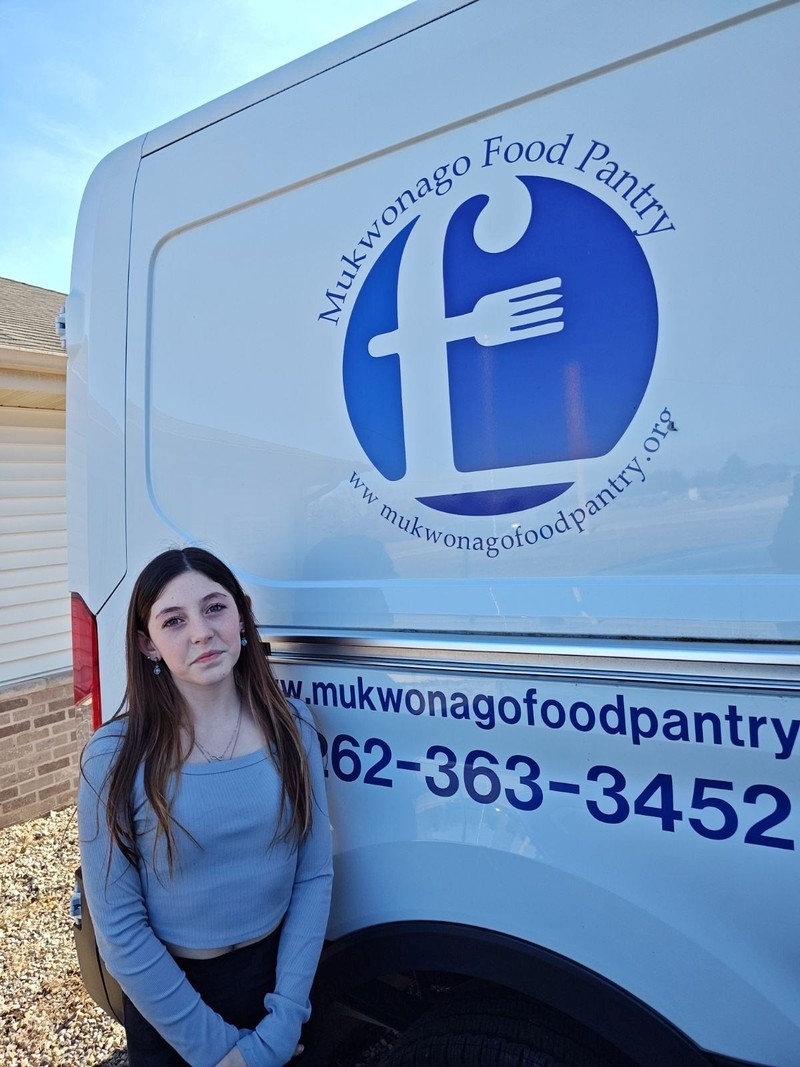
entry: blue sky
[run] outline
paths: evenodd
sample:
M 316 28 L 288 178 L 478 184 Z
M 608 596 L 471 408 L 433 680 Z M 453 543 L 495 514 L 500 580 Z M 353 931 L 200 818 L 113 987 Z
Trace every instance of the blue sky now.
M 68 292 L 72 240 L 81 194 L 95 163 L 117 146 L 146 131 L 404 5 L 405 0 L 155 0 L 0 0 L 0 276 Z

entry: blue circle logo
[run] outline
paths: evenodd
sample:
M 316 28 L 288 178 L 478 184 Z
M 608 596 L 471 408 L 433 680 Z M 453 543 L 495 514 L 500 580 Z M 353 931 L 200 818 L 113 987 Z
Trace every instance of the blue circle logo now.
M 593 194 L 559 179 L 519 176 L 531 205 L 519 239 L 506 249 L 488 251 L 478 242 L 483 214 L 491 205 L 488 195 L 474 195 L 458 206 L 432 236 L 425 234 L 427 219 L 419 215 L 406 224 L 377 258 L 356 297 L 345 338 L 343 373 L 347 410 L 358 440 L 374 466 L 387 480 L 407 479 L 420 503 L 442 512 L 460 515 L 502 515 L 539 506 L 567 491 L 573 481 L 547 479 L 546 464 L 604 456 L 621 438 L 643 399 L 656 353 L 658 314 L 654 280 L 637 238 L 613 209 Z M 450 491 L 454 474 L 468 485 L 470 474 L 483 484 L 492 473 L 490 488 Z

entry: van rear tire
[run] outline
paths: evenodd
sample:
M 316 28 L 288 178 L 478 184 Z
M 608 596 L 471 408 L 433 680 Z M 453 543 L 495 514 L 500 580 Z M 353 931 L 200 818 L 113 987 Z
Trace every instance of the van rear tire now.
M 401 1034 L 390 1053 L 380 1061 L 380 1067 L 635 1067 L 632 1063 L 600 1037 L 566 1016 L 513 991 L 493 986 L 477 987 L 471 983 L 446 994 L 437 1005 Z

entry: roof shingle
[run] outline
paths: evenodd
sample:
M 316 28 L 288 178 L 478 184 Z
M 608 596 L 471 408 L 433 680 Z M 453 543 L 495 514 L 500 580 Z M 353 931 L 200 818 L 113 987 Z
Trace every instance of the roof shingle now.
M 65 294 L 0 277 L 0 347 L 39 352 L 62 352 L 61 342 L 55 331 L 54 319 L 65 300 Z

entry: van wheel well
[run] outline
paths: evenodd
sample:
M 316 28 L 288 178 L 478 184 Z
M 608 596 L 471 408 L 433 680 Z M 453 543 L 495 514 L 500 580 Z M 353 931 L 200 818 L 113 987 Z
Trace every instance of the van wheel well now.
M 479 981 L 485 989 L 494 986 L 523 996 L 528 1014 L 536 1007 L 556 1012 L 608 1043 L 626 1067 L 709 1067 L 711 1061 L 686 1037 L 644 1003 L 596 973 L 556 953 L 505 934 L 456 924 L 413 921 L 372 927 L 357 931 L 328 944 L 323 953 L 312 996 L 314 1009 L 306 1047 L 320 1050 L 309 1062 L 325 1064 L 331 1049 L 331 1035 L 326 1032 L 326 1022 L 341 1009 L 396 1033 L 415 1027 L 442 995 L 469 995 L 451 992 Z
M 388 1055 L 380 1060 L 380 1067 L 458 1067 L 464 1063 L 491 1064 L 497 1067 L 632 1067 L 632 1061 L 610 1046 L 605 1040 L 572 1019 L 515 991 L 479 982 L 470 982 L 457 986 L 443 995 L 432 1009 L 401 1034 Z

